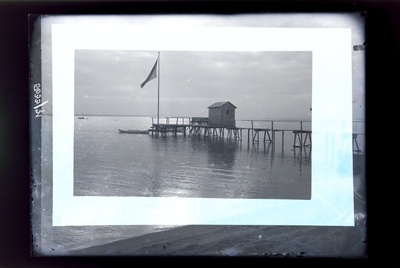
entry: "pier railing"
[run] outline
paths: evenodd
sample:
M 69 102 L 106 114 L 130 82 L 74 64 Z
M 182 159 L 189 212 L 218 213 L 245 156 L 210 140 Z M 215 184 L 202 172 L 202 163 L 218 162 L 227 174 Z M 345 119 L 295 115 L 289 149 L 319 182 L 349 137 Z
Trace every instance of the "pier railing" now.
M 179 124 L 183 125 L 190 124 L 192 117 L 166 117 L 162 118 L 159 118 L 162 120 L 158 122 L 160 123 L 158 124 L 168 124 L 166 125 L 173 124 L 177 125 Z M 156 124 L 156 121 L 157 119 L 153 117 L 151 117 L 152 121 L 152 125 Z
M 234 139 L 242 141 L 242 131 L 247 130 L 248 142 L 258 143 L 261 142 L 260 133 L 264 135 L 263 142 L 270 142 L 274 144 L 276 132 L 281 132 L 283 146 L 284 133 L 288 131 L 293 132 L 294 136 L 294 146 L 296 147 L 311 146 L 311 126 L 304 128 L 304 123 L 311 123 L 311 120 L 251 120 L 241 119 L 235 120 L 235 126 L 208 126 L 208 118 L 204 117 L 164 117 L 156 123 L 152 116 L 152 122 L 151 133 L 160 134 L 173 133 L 176 135 L 179 131 L 186 135 L 186 128 L 188 128 L 188 134 L 200 134 L 202 131 L 204 136 L 212 135 L 213 136 L 224 136 L 226 130 L 228 139 Z M 296 123 L 296 126 L 289 128 L 275 128 L 277 123 Z M 308 139 L 308 144 L 305 143 Z
M 246 126 L 249 128 L 254 129 L 260 128 L 260 126 L 263 126 L 273 131 L 283 131 L 281 130 L 287 131 L 298 130 L 303 131 L 303 130 L 307 131 L 311 130 L 311 120 L 297 119 L 237 119 L 236 122 L 246 123 L 250 126 Z M 292 123 L 296 123 L 297 127 L 289 128 L 287 126 L 279 128 L 275 128 L 277 123 L 279 123 L 287 125 Z
M 285 132 L 292 132 L 294 136 L 293 147 L 302 147 L 311 146 L 311 120 L 301 119 L 236 119 L 237 125 L 248 129 L 248 140 L 251 134 L 253 143 L 256 142 L 260 142 L 260 132 L 264 135 L 263 141 L 270 141 L 274 146 L 276 138 L 276 133 L 280 131 L 282 138 L 281 140 L 283 148 L 284 144 L 284 138 Z
M 152 134 L 154 133 L 158 134 L 175 133 L 182 132 L 185 136 L 187 129 L 189 134 L 200 134 L 202 131 L 204 136 L 212 135 L 213 136 L 224 136 L 225 130 L 227 131 L 227 138 L 242 141 L 242 130 L 247 130 L 247 136 L 248 142 L 252 141 L 253 143 L 268 142 L 275 146 L 276 136 L 280 131 L 282 146 L 283 149 L 285 132 L 293 133 L 293 147 L 311 147 L 312 143 L 311 133 L 312 134 L 311 127 L 312 121 L 305 119 L 235 119 L 235 127 L 213 126 L 208 126 L 206 117 L 165 117 L 160 120 L 158 124 L 154 122 L 154 118 L 152 116 L 152 126 L 150 130 Z M 361 130 L 365 122 L 362 120 L 353 120 L 353 144 L 355 152 L 360 153 L 361 150 L 357 140 L 358 136 L 364 134 Z

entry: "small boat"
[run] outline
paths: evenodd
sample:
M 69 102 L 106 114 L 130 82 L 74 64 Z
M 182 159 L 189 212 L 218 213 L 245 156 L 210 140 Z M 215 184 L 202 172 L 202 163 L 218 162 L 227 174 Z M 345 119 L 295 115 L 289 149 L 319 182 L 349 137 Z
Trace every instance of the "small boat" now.
M 119 133 L 123 133 L 138 134 L 147 134 L 150 132 L 147 130 L 142 130 L 126 129 L 118 129 L 119 131 Z
M 77 117 L 79 118 L 77 119 L 85 119 L 85 117 L 83 115 L 83 109 L 82 111 L 82 115 Z

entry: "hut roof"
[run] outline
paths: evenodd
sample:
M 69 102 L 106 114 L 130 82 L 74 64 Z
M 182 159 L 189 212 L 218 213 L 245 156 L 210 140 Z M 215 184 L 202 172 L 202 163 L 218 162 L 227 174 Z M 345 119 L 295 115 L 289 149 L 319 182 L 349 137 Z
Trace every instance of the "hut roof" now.
M 234 108 L 238 108 L 237 107 L 228 101 L 224 101 L 226 102 L 216 102 L 209 106 L 207 107 L 210 108 L 218 108 L 222 106 L 227 103 L 230 103 Z

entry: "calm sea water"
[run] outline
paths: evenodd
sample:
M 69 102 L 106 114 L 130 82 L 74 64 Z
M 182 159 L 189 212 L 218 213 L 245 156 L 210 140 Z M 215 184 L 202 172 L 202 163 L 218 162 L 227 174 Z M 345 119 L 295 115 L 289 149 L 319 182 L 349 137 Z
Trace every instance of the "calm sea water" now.
M 247 131 L 243 131 L 242 141 L 234 139 L 227 139 L 227 131 L 223 137 L 218 137 L 190 134 L 185 136 L 181 133 L 158 137 L 147 134 L 120 134 L 118 128 L 145 130 L 151 126 L 151 118 L 135 117 L 90 116 L 85 119 L 75 119 L 74 154 L 74 195 L 79 196 L 121 196 L 218 198 L 309 199 L 311 195 L 311 149 L 293 149 L 293 134 L 286 131 L 284 145 L 282 149 L 281 134 L 277 135 L 277 140 L 274 146 L 269 143 L 248 143 Z

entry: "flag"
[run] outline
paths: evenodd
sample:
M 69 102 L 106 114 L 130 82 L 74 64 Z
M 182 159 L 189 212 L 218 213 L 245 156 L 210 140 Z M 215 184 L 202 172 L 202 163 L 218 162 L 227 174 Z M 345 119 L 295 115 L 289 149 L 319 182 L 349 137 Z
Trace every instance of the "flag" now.
M 146 83 L 152 80 L 157 77 L 156 69 L 158 61 L 158 59 L 157 59 L 151 71 L 146 79 L 140 86 L 142 88 L 144 87 Z

